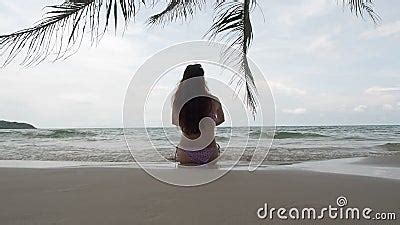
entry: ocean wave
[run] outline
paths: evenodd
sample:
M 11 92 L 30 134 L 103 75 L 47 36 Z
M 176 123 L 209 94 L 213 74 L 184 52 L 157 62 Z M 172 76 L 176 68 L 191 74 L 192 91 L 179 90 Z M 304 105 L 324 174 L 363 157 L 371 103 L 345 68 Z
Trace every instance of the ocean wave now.
M 362 141 L 375 140 L 377 139 L 372 138 L 357 136 L 350 136 L 346 137 L 343 137 L 335 139 L 338 140 L 347 140 Z
M 275 134 L 274 138 L 277 139 L 294 138 L 321 138 L 328 137 L 328 136 L 316 133 L 307 133 L 289 132 L 279 132 Z
M 230 137 L 222 136 L 217 136 L 219 135 L 215 136 L 216 141 L 229 141 L 230 139 Z
M 291 132 L 287 132 L 280 131 L 276 132 L 275 131 L 274 139 L 293 139 L 312 138 L 321 138 L 328 137 L 328 136 L 316 133 L 309 133 Z M 250 133 L 250 137 L 255 138 L 260 138 L 258 137 L 265 138 L 271 138 L 273 134 L 264 132 L 256 131 L 254 131 Z
M 51 130 L 51 132 L 47 134 L 39 134 L 38 137 L 43 138 L 65 138 L 82 137 L 90 137 L 98 135 L 93 132 L 88 131 L 84 131 L 65 129 L 61 129 L 59 130 Z
M 94 132 L 90 131 L 84 131 L 69 129 L 59 129 L 55 130 L 45 130 L 23 131 L 15 131 L 6 133 L 10 136 L 19 137 L 29 138 L 27 139 L 34 138 L 50 138 L 54 139 L 73 138 L 83 138 L 96 136 L 99 135 Z
M 385 144 L 377 146 L 380 147 L 388 151 L 400 151 L 400 143 L 387 143 Z

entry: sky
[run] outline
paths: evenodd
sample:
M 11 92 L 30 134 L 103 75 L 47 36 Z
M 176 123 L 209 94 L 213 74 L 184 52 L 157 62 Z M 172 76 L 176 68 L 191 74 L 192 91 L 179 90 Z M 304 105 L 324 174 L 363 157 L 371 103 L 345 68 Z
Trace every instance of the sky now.
M 254 37 L 249 56 L 263 72 L 272 90 L 276 106 L 276 121 L 278 125 L 343 125 L 366 124 L 400 124 L 400 13 L 400 3 L 396 0 L 375 1 L 375 8 L 382 19 L 377 27 L 368 18 L 364 20 L 356 17 L 334 0 L 294 0 L 280 1 L 258 1 L 260 6 L 252 14 Z M 28 122 L 42 128 L 122 127 L 122 117 L 125 95 L 130 81 L 138 68 L 150 57 L 157 52 L 171 45 L 192 40 L 200 40 L 208 29 L 212 21 L 212 11 L 199 12 L 187 23 L 177 22 L 161 27 L 150 28 L 145 25 L 146 16 L 161 10 L 157 8 L 153 10 L 141 10 L 134 22 L 130 23 L 124 34 L 120 31 L 115 35 L 112 28 L 103 38 L 97 46 L 91 47 L 87 37 L 78 53 L 63 61 L 52 62 L 48 60 L 35 67 L 26 68 L 19 66 L 20 58 L 5 68 L 0 69 L 0 119 Z M 12 1 L 0 0 L 0 33 L 5 34 L 30 26 L 41 18 L 44 6 L 61 2 L 53 1 L 16 0 Z M 171 82 L 178 82 L 182 71 L 178 69 L 171 78 Z

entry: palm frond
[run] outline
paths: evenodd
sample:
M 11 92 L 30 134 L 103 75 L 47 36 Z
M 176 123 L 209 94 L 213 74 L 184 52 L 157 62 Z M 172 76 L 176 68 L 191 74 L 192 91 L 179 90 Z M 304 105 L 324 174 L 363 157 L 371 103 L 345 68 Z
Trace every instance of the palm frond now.
M 76 52 L 80 45 L 83 37 L 85 33 L 89 32 L 91 37 L 91 44 L 95 43 L 99 41 L 107 28 L 113 11 L 114 21 L 114 25 L 117 29 L 117 20 L 118 4 L 121 9 L 125 24 L 136 14 L 136 4 L 135 0 L 68 0 L 62 4 L 46 7 L 48 10 L 43 19 L 30 28 L 20 30 L 10 34 L 0 36 L 0 56 L 7 55 L 2 66 L 8 65 L 18 55 L 25 49 L 25 56 L 21 64 L 27 66 L 35 65 L 41 62 L 49 56 L 54 54 L 54 60 L 65 58 Z M 105 1 L 105 20 L 99 17 L 104 7 L 103 1 Z M 104 29 L 100 30 L 103 25 Z
M 245 89 L 245 96 L 247 104 L 250 108 L 254 116 L 256 112 L 257 103 L 256 100 L 256 87 L 252 73 L 248 63 L 247 54 L 253 38 L 252 24 L 250 18 L 250 12 L 256 4 L 256 0 L 245 0 L 242 2 L 237 1 L 231 2 L 220 1 L 215 5 L 216 13 L 214 17 L 212 26 L 206 34 L 211 40 L 215 39 L 219 36 L 221 40 L 225 40 L 231 48 L 227 49 L 224 54 L 225 60 L 233 61 L 238 66 L 240 79 L 237 79 L 236 87 L 240 89 L 244 83 Z
M 204 0 L 171 0 L 163 11 L 152 16 L 147 20 L 147 24 L 152 25 L 157 25 L 164 24 L 168 22 L 173 22 L 179 19 L 186 20 L 194 15 L 197 10 L 201 10 L 204 8 L 206 1 Z
M 373 4 L 372 0 L 342 0 L 343 6 L 347 6 L 346 5 L 350 8 L 350 11 L 354 13 L 355 13 L 356 17 L 361 16 L 363 19 L 366 12 L 368 15 L 375 24 L 378 24 L 381 19 L 379 15 L 374 11 Z

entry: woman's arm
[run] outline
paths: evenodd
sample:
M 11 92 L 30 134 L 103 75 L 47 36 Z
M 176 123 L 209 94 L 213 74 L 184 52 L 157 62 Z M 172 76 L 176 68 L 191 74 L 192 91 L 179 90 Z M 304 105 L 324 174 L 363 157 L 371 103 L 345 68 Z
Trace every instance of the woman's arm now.
M 216 106 L 217 106 L 216 111 L 216 118 L 217 116 L 216 122 L 216 126 L 220 125 L 221 124 L 225 121 L 224 114 L 221 103 L 219 101 L 215 102 L 217 103 Z
M 179 121 L 178 117 L 179 118 L 175 108 L 173 105 L 172 110 L 172 124 L 178 126 L 179 126 Z

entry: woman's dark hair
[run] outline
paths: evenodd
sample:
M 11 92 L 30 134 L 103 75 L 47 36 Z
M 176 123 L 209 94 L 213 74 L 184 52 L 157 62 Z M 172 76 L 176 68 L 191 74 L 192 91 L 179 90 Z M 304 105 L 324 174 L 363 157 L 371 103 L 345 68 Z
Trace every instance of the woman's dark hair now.
M 204 75 L 204 71 L 200 64 L 195 64 L 187 66 L 184 72 L 183 76 L 176 92 L 174 96 L 174 106 L 172 107 L 177 107 L 176 102 L 180 102 L 179 99 L 185 99 L 185 95 L 187 96 L 191 96 L 190 93 L 202 93 L 202 96 L 195 97 L 184 103 L 179 112 L 179 125 L 182 131 L 186 134 L 195 134 L 200 133 L 199 126 L 199 121 L 205 117 L 209 116 L 211 110 L 212 104 L 212 99 L 209 97 L 203 95 L 208 95 L 208 89 L 205 82 Z M 192 78 L 197 78 L 187 86 L 185 82 L 186 81 Z

